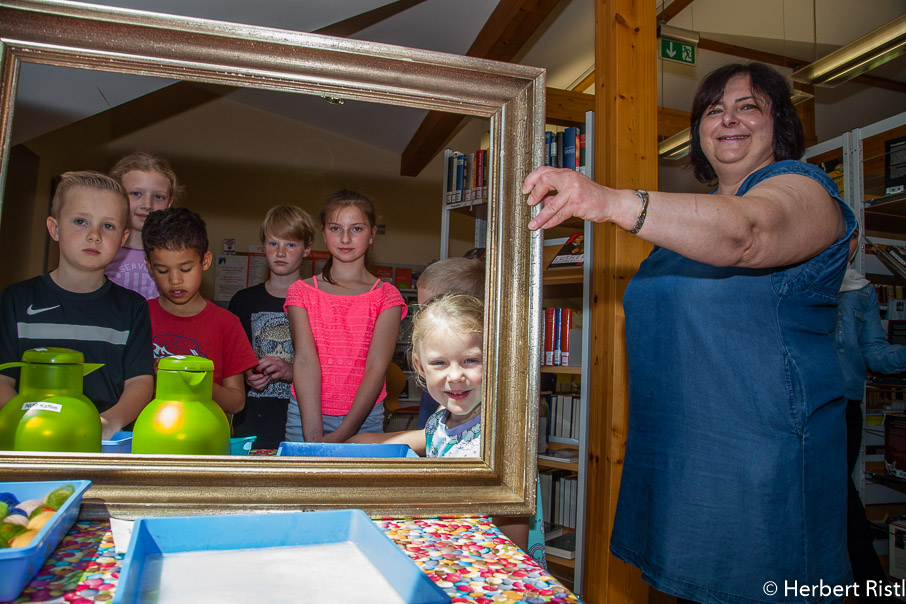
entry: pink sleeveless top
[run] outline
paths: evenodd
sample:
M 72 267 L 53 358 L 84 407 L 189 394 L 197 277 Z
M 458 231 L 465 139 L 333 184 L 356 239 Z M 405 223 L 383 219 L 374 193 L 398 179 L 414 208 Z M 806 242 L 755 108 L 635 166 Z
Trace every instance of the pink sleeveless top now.
M 349 411 L 358 388 L 364 375 L 366 360 L 377 318 L 385 309 L 402 305 L 401 318 L 405 317 L 408 309 L 400 293 L 393 285 L 377 280 L 370 291 L 357 295 L 329 294 L 317 288 L 317 279 L 313 277 L 314 287 L 300 280 L 288 288 L 284 310 L 291 305 L 306 309 L 313 334 L 321 367 L 321 393 L 322 415 L 346 415 Z M 381 402 L 386 396 L 386 385 L 382 387 L 375 404 Z

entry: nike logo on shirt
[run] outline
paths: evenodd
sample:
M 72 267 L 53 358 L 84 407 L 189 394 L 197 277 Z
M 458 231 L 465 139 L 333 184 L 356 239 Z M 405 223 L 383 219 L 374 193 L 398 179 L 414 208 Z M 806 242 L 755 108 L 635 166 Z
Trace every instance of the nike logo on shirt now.
M 31 316 L 32 315 L 40 314 L 40 313 L 55 309 L 60 307 L 59 303 L 58 305 L 50 307 L 35 309 L 34 310 L 33 305 L 29 305 L 26 311 L 27 315 Z

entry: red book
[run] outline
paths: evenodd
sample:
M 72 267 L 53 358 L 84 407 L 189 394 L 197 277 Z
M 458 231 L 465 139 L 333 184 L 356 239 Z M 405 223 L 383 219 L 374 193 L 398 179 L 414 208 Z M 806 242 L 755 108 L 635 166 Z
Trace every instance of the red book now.
M 478 150 L 476 153 L 476 166 L 475 173 L 476 189 L 477 193 L 474 198 L 480 200 L 486 197 L 483 186 L 485 175 L 485 150 Z
M 412 289 L 412 281 L 413 273 L 412 268 L 402 267 L 395 267 L 395 285 L 398 289 L 405 290 Z
M 542 363 L 544 365 L 553 365 L 554 345 L 554 334 L 555 308 L 545 308 L 544 335 L 544 357 Z
M 569 360 L 570 348 L 569 339 L 569 335 L 571 327 L 571 321 L 572 309 L 568 308 L 563 308 L 561 313 L 560 332 L 560 364 L 563 366 L 569 366 Z
M 385 265 L 375 265 L 373 268 L 374 275 L 383 281 L 390 283 L 393 283 L 394 267 Z

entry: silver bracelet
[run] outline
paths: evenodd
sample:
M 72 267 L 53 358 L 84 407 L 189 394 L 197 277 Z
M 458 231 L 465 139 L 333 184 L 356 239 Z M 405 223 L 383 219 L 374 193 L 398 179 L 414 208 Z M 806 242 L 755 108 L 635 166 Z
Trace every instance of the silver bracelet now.
M 639 198 L 642 204 L 642 207 L 638 215 L 636 223 L 629 232 L 632 234 L 637 234 L 641 229 L 646 219 L 649 201 L 649 193 L 644 190 L 635 190 L 634 192 Z

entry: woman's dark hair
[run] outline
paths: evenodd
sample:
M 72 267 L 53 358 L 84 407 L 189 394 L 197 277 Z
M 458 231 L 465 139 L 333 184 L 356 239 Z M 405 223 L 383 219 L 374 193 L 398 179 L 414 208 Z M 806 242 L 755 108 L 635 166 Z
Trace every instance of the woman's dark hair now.
M 326 226 L 329 218 L 335 213 L 347 207 L 354 207 L 360 210 L 367 222 L 369 230 L 376 225 L 376 214 L 374 206 L 369 198 L 355 191 L 343 189 L 328 196 L 323 203 L 320 215 L 320 220 L 322 229 Z M 328 283 L 335 284 L 331 276 L 332 256 L 327 259 L 322 270 L 322 276 Z M 365 261 L 368 265 L 368 256 L 366 251 Z
M 800 119 L 790 99 L 790 89 L 784 77 L 772 68 L 762 63 L 753 62 L 746 64 L 735 63 L 726 65 L 710 73 L 700 84 L 694 98 L 690 117 L 691 139 L 690 161 L 696 178 L 701 183 L 715 182 L 717 175 L 702 150 L 699 132 L 700 121 L 708 108 L 721 99 L 727 83 L 733 77 L 739 75 L 747 75 L 750 79 L 753 91 L 765 96 L 770 100 L 773 123 L 773 149 L 775 160 L 799 159 L 805 151 L 805 138 Z
M 202 259 L 208 250 L 208 241 L 205 222 L 199 214 L 186 208 L 175 207 L 151 212 L 145 220 L 142 230 L 142 244 L 147 256 L 153 250 L 162 249 L 172 251 L 187 249 L 195 250 Z

